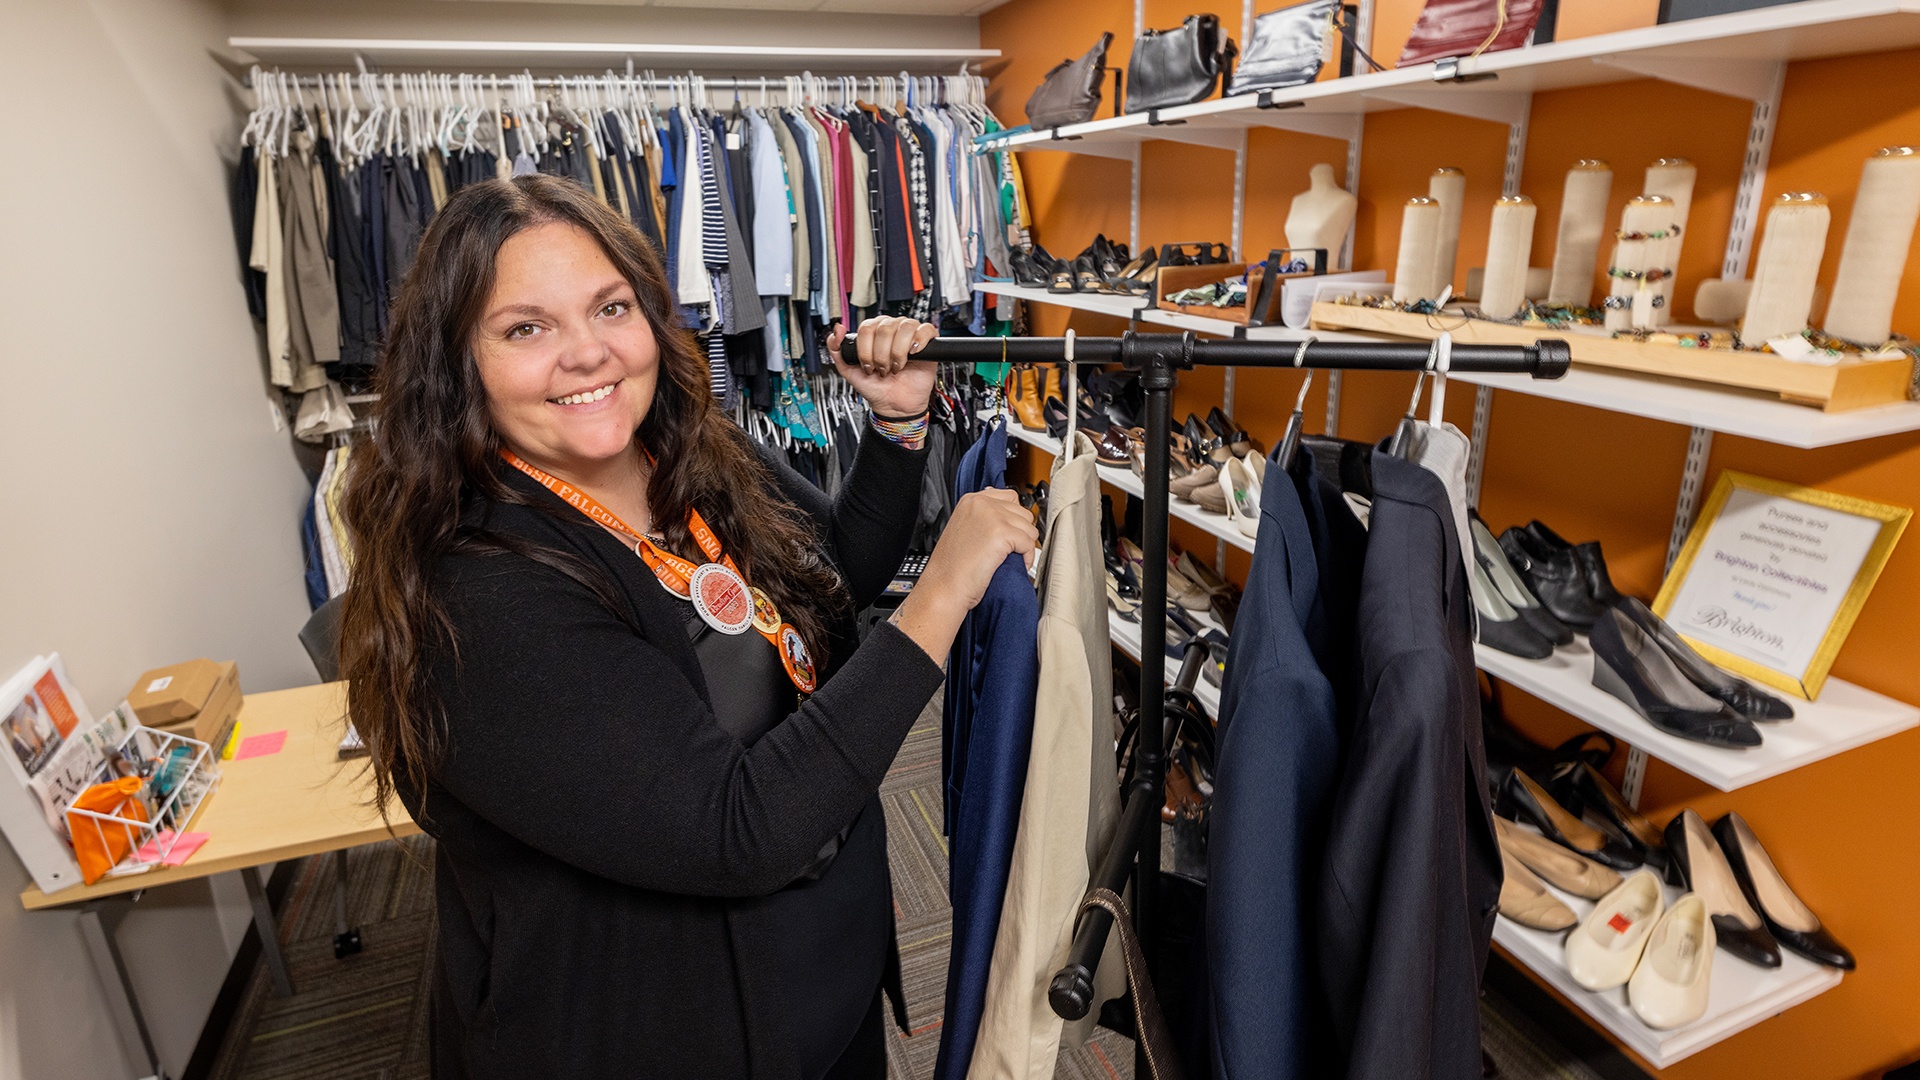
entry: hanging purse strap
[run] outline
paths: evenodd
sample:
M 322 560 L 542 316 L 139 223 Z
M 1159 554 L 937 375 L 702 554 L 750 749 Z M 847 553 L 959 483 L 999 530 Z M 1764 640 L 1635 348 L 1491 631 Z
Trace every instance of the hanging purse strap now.
M 1120 936 L 1121 946 L 1135 1019 L 1137 1039 L 1146 1059 L 1150 1076 L 1155 1080 L 1185 1080 L 1185 1075 L 1173 1050 L 1173 1043 L 1153 989 L 1139 941 L 1134 931 L 1132 916 L 1123 899 L 1110 890 L 1102 888 L 1089 891 L 1083 903 L 1082 914 L 1096 906 L 1107 911 L 1113 916 L 1114 929 Z

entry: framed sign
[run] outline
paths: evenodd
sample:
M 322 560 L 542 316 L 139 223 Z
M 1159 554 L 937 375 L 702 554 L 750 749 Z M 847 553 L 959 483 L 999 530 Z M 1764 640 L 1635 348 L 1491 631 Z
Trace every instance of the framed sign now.
M 1654 610 L 1709 660 L 1748 679 L 1811 700 L 1818 695 L 1834 659 L 1913 511 L 1727 470 L 1721 474 L 1656 599 Z

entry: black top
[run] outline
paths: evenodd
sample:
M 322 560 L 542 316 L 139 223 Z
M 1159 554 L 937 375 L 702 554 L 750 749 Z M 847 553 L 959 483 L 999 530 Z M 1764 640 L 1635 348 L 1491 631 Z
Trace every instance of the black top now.
M 879 928 L 879 960 L 863 951 L 839 962 L 840 987 L 869 1003 L 889 942 L 884 826 L 876 790 L 907 731 L 943 678 L 938 664 L 895 627 L 882 623 L 855 649 L 852 618 L 836 620 L 821 689 L 750 745 L 718 722 L 682 607 L 627 548 L 530 479 L 504 466 L 501 476 L 535 506 L 475 504 L 466 523 L 564 551 L 609 577 L 625 609 L 618 615 L 565 575 L 519 555 L 447 557 L 435 577 L 459 643 L 425 657 L 446 709 L 447 752 L 425 794 L 402 789 L 404 804 L 437 840 L 438 945 L 433 1070 L 442 1077 L 584 1076 L 801 1077 L 800 1030 L 828 993 L 789 994 L 785 977 L 815 943 L 847 934 L 835 925 L 795 925 L 792 904 L 847 895 L 858 901 L 841 905 Z M 849 481 L 833 504 L 783 465 L 771 461 L 780 492 L 807 516 L 859 608 L 880 594 L 905 552 L 918 500 L 925 453 L 904 450 L 868 431 Z M 845 846 L 819 881 L 796 884 L 826 844 L 851 826 Z

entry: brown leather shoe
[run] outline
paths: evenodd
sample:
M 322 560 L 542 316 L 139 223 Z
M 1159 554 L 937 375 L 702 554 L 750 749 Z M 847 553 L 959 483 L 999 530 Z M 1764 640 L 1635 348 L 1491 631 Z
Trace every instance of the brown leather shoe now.
M 1212 490 L 1218 495 L 1217 470 L 1215 466 L 1209 464 L 1193 469 L 1184 475 L 1171 480 L 1169 484 L 1169 492 L 1176 497 L 1191 502 L 1195 501 L 1195 491 Z M 1220 496 L 1219 501 L 1223 513 L 1224 509 L 1224 497 Z
M 1132 456 L 1132 440 L 1124 430 L 1111 424 L 1100 437 L 1097 448 L 1097 462 L 1102 465 L 1121 468 L 1130 468 Z
M 1007 386 L 1007 397 L 1010 410 L 1022 428 L 1040 433 L 1046 430 L 1043 408 L 1045 395 L 1040 386 L 1040 374 L 1030 367 L 1015 369 Z

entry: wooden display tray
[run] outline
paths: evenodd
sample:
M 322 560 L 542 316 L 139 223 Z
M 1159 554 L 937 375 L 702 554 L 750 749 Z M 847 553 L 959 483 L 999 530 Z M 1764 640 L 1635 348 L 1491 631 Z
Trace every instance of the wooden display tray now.
M 1161 268 L 1156 277 L 1157 298 L 1156 305 L 1160 309 L 1196 316 L 1222 320 L 1244 326 L 1249 324 L 1252 307 L 1256 302 L 1265 270 L 1264 263 L 1251 263 L 1251 274 L 1247 263 L 1218 263 L 1193 266 L 1170 266 Z M 1248 293 L 1246 301 L 1237 307 L 1218 307 L 1210 305 L 1183 305 L 1171 302 L 1167 297 L 1176 292 L 1230 279 L 1244 273 L 1248 274 Z M 1263 323 L 1277 323 L 1280 317 L 1281 289 L 1275 288 L 1271 294 Z M 1281 274 L 1281 278 L 1300 276 L 1304 274 Z
M 1455 341 L 1476 344 L 1530 344 L 1546 336 L 1568 340 L 1576 364 L 1731 386 L 1776 395 L 1782 400 L 1835 412 L 1906 401 L 1913 368 L 1913 358 L 1844 361 L 1830 366 L 1792 362 L 1767 353 L 1683 347 L 1616 339 L 1600 328 L 1519 326 L 1453 315 L 1431 316 L 1323 301 L 1313 304 L 1310 325 L 1314 328 L 1353 330 L 1428 340 L 1448 331 Z

